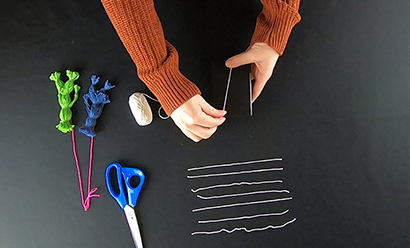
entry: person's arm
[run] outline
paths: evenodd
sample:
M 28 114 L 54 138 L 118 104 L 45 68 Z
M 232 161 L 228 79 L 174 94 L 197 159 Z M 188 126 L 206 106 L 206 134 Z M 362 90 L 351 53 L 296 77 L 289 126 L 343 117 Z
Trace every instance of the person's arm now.
M 225 111 L 215 109 L 206 102 L 200 95 L 201 93 L 197 86 L 185 77 L 179 70 L 179 60 L 177 50 L 165 39 L 161 23 L 156 13 L 153 0 L 101 0 L 104 7 L 112 23 L 124 45 L 137 67 L 139 77 L 148 87 L 158 99 L 165 111 L 172 119 L 185 135 L 196 142 L 210 137 L 225 120 Z
M 165 39 L 161 23 L 156 13 L 153 0 L 101 0 L 102 3 L 109 17 L 121 40 L 137 67 L 139 77 L 148 87 L 158 99 L 166 112 L 169 115 L 182 104 L 194 96 L 201 93 L 197 86 L 182 75 L 179 69 L 179 60 L 177 50 Z
M 293 27 L 301 20 L 301 18 L 298 12 L 300 0 L 261 0 L 264 7 L 262 11 L 258 16 L 255 31 L 252 38 L 250 46 L 248 50 L 229 59 L 225 62 L 227 67 L 234 68 L 246 64 L 252 64 L 252 75 L 255 79 L 255 83 L 253 89 L 253 102 L 259 96 L 266 83 L 271 76 L 274 68 L 279 57 L 283 54 Z
M 257 43 L 264 43 L 268 45 L 281 55 L 283 54 L 293 27 L 302 19 L 298 11 L 301 0 L 260 0 L 264 6 L 262 11 L 258 17 L 254 34 L 250 45 Z

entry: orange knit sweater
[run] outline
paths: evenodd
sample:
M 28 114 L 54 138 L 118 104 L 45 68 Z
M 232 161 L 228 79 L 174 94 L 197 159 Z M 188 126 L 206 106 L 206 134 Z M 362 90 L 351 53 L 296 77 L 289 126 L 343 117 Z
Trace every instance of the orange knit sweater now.
M 124 45 L 137 67 L 139 77 L 148 87 L 158 99 L 168 115 L 196 94 L 202 94 L 197 86 L 185 77 L 179 70 L 179 60 L 177 50 L 165 39 L 161 23 L 156 13 L 153 0 L 101 0 L 104 7 L 112 23 Z M 258 42 L 266 43 L 282 55 L 293 27 L 299 22 L 301 18 L 298 12 L 300 0 L 261 0 L 264 7 L 257 19 L 255 31 L 251 41 L 251 45 Z

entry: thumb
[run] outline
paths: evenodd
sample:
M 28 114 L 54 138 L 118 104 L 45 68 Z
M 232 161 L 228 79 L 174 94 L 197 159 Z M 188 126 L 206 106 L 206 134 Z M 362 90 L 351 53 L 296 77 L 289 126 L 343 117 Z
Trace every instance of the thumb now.
M 226 61 L 225 65 L 230 68 L 235 68 L 244 65 L 254 63 L 256 62 L 254 54 L 252 50 L 248 50 L 246 51 L 241 53 L 230 58 Z
M 218 110 L 213 107 L 204 100 L 201 104 L 200 102 L 200 106 L 203 112 L 207 115 L 211 116 L 215 118 L 223 117 L 226 113 L 226 111 L 222 110 Z
M 261 93 L 267 82 L 270 77 L 269 75 L 258 75 L 255 80 L 255 82 L 253 86 L 252 93 L 252 102 L 254 102 L 258 97 Z

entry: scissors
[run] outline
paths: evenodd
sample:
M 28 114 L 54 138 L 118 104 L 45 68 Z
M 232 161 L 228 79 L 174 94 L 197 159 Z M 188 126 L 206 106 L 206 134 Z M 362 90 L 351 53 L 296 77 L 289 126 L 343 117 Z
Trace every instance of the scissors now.
M 124 212 L 130 229 L 131 234 L 133 238 L 134 244 L 136 248 L 143 248 L 141 236 L 136 215 L 134 209 L 143 184 L 145 180 L 145 175 L 141 170 L 134 168 L 123 167 L 118 163 L 111 163 L 106 169 L 106 182 L 107 188 L 111 196 L 116 200 L 118 204 Z M 116 171 L 116 176 L 117 184 L 119 189 L 119 193 L 116 192 L 113 187 L 110 175 L 110 171 L 113 169 L 117 170 Z M 137 176 L 139 179 L 139 183 L 137 187 L 132 187 L 130 182 L 132 177 Z M 123 186 L 123 182 L 125 182 L 126 192 Z

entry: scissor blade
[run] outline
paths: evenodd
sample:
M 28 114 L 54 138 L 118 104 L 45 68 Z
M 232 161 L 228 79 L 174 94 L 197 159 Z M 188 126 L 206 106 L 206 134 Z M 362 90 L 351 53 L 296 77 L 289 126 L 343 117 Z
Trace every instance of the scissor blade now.
M 135 213 L 134 208 L 129 205 L 126 205 L 124 208 L 124 212 L 133 238 L 135 247 L 138 248 L 143 248 L 143 246 L 140 231 L 138 224 L 137 218 Z

